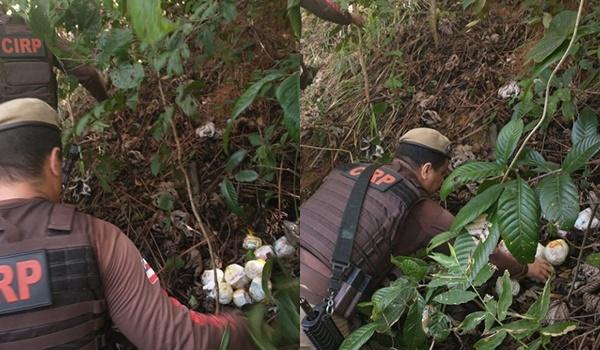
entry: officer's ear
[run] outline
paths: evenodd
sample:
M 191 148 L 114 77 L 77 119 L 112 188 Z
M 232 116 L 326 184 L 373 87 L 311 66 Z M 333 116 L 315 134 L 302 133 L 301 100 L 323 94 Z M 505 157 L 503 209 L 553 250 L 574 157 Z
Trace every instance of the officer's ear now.
M 422 179 L 428 179 L 431 175 L 434 169 L 432 163 L 428 162 L 423 164 L 422 164 L 420 168 L 419 169 L 419 174 Z
M 62 176 L 62 156 L 60 148 L 56 147 L 54 147 L 51 152 L 48 159 L 49 163 L 49 170 L 52 175 L 56 177 L 61 178 Z

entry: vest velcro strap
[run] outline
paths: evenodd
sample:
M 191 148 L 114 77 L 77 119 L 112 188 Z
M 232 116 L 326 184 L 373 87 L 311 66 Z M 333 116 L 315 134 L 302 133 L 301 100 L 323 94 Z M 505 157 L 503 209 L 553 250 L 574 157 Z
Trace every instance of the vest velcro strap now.
M 90 301 L 68 305 L 63 307 L 53 308 L 35 312 L 31 312 L 12 315 L 10 322 L 0 323 L 0 332 L 20 329 L 34 327 L 48 323 L 48 321 L 57 322 L 70 319 L 91 312 L 95 314 L 100 314 L 106 310 L 106 308 L 104 300 L 96 300 L 94 301 Z
M 89 246 L 89 239 L 87 235 L 83 234 L 75 234 L 66 236 L 61 235 L 52 237 L 37 238 L 28 240 L 4 244 L 0 245 L 0 256 L 14 253 L 16 251 L 28 251 L 42 249 L 56 249 L 74 247 L 85 246 Z
M 48 226 L 48 230 L 57 231 L 66 231 L 63 233 L 69 233 L 72 229 L 72 224 L 75 211 L 75 207 L 59 204 L 55 204 L 52 209 L 49 220 Z
M 79 339 L 88 334 L 99 330 L 105 325 L 105 318 L 98 318 L 86 322 L 78 326 L 61 331 L 39 337 L 12 342 L 0 344 L 0 350 L 12 350 L 35 349 L 44 349 L 53 347 L 64 344 Z

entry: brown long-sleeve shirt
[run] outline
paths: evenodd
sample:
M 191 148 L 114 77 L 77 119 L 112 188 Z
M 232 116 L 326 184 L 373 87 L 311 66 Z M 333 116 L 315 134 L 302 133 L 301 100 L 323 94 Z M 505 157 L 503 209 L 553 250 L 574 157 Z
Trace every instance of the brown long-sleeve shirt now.
M 343 25 L 347 25 L 352 23 L 352 17 L 348 11 L 342 10 L 340 6 L 332 0 L 300 0 L 300 5 L 307 10 L 324 20 Z
M 85 215 L 91 246 L 95 251 L 106 302 L 111 320 L 124 335 L 139 349 L 218 349 L 225 331 L 229 326 L 230 332 L 229 349 L 252 349 L 245 318 L 237 314 L 209 315 L 191 311 L 169 297 L 161 287 L 160 282 L 153 272 L 147 273 L 149 268 L 130 239 L 115 226 L 107 222 Z M 5 201 L 0 201 L 0 215 L 17 226 L 28 214 L 33 206 L 39 206 L 45 199 L 36 198 Z M 38 218 L 40 223 L 46 222 L 47 218 Z

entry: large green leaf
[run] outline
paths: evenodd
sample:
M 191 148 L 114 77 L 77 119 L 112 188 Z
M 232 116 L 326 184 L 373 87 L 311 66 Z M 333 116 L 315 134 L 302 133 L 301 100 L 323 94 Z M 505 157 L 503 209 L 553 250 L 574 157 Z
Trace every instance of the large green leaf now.
M 405 279 L 401 278 L 394 281 L 389 287 L 381 288 L 372 295 L 373 309 L 372 319 L 376 321 L 382 320 L 387 327 L 391 327 L 401 316 L 409 300 L 413 299 L 416 289 Z
M 462 322 L 462 323 L 457 327 L 463 331 L 468 331 L 474 329 L 484 320 L 486 313 L 485 311 L 476 311 L 466 316 Z
M 142 64 L 136 63 L 132 65 L 131 64 L 121 65 L 116 69 L 111 71 L 110 76 L 113 85 L 120 89 L 126 90 L 128 89 L 132 89 L 138 86 L 144 78 L 145 74 Z
M 421 325 L 423 311 L 425 304 L 423 299 L 418 293 L 415 301 L 411 306 L 407 314 L 406 320 L 403 325 L 403 332 L 402 341 L 405 346 L 410 349 L 421 349 L 426 342 L 427 336 L 423 330 Z
M 559 322 L 548 326 L 541 329 L 540 332 L 541 334 L 554 337 L 560 336 L 566 334 L 571 331 L 576 330 L 578 323 L 577 321 L 562 321 L 564 322 Z
M 470 182 L 481 182 L 491 177 L 501 175 L 506 166 L 500 164 L 488 162 L 468 162 L 455 169 L 446 179 L 443 183 L 440 189 L 440 196 L 442 200 L 445 200 L 448 195 L 458 187 L 462 186 Z
M 568 230 L 572 228 L 574 223 L 577 218 L 579 211 L 579 196 L 577 187 L 571 178 L 568 174 L 557 174 L 546 177 L 541 180 L 536 188 L 540 201 L 541 208 L 543 216 L 549 221 L 553 223 L 557 223 L 562 229 Z
M 497 348 L 504 340 L 507 335 L 507 332 L 502 330 L 490 336 L 481 339 L 474 344 L 476 350 L 493 350 Z
M 422 326 L 427 335 L 434 338 L 435 340 L 439 342 L 443 341 L 447 338 L 451 331 L 451 324 L 450 320 L 446 314 L 429 305 L 424 308 L 424 316 L 422 320 Z M 425 317 L 426 313 L 428 317 Z
M 251 105 L 265 84 L 266 84 L 282 77 L 282 73 L 270 73 L 250 86 L 239 98 L 236 102 L 233 108 L 232 114 L 223 133 L 223 143 L 226 154 L 229 154 L 229 140 L 234 121 Z
M 97 50 L 96 61 L 101 65 L 108 64 L 111 58 L 115 57 L 122 60 L 126 59 L 133 37 L 131 30 L 127 28 L 123 29 L 117 28 L 110 29 L 112 30 L 102 32 L 97 43 Z
M 373 335 L 378 325 L 375 323 L 368 323 L 355 331 L 345 338 L 339 349 L 340 350 L 360 350 L 363 346 Z
M 231 181 L 228 179 L 224 179 L 220 185 L 220 189 L 221 195 L 225 201 L 227 205 L 231 211 L 239 216 L 243 216 L 243 210 L 238 201 L 238 197 L 237 192 Z
M 587 106 L 581 113 L 580 115 L 573 125 L 573 128 L 571 136 L 572 144 L 575 145 L 589 137 L 598 136 L 598 118 L 596 114 Z
M 521 119 L 514 119 L 503 127 L 498 136 L 496 147 L 496 154 L 497 162 L 501 164 L 507 164 L 512 154 L 515 150 L 518 145 L 519 140 L 523 132 L 524 124 Z
M 517 339 L 523 339 L 528 337 L 532 335 L 540 326 L 538 320 L 526 319 L 523 319 L 508 323 L 505 323 L 501 328 L 505 330 L 512 336 Z
M 301 38 L 301 27 L 302 23 L 301 19 L 300 2 L 299 0 L 288 0 L 287 9 L 287 14 L 290 21 L 290 24 L 294 32 L 294 34 L 297 38 Z
M 241 164 L 247 155 L 247 150 L 241 149 L 231 155 L 228 160 L 226 164 L 225 169 L 227 172 L 231 172 Z
M 534 62 L 539 63 L 554 52 L 566 39 L 572 33 L 576 19 L 576 12 L 572 11 L 562 11 L 553 18 L 548 29 L 545 33 L 544 36 L 534 47 L 528 54 L 528 59 L 532 59 Z
M 488 237 L 481 243 L 476 247 L 472 257 L 472 263 L 471 263 L 468 275 L 469 277 L 469 282 L 474 281 L 479 274 L 486 265 L 488 263 L 490 254 L 494 251 L 499 240 L 500 232 L 496 223 L 492 223 Z
M 419 281 L 423 279 L 427 273 L 429 269 L 429 265 L 424 261 L 420 259 L 413 257 L 401 256 L 396 257 L 392 257 L 391 262 L 399 268 L 405 276 L 407 276 L 415 280 L 415 281 Z
M 497 219 L 501 235 L 505 242 L 509 251 L 520 263 L 528 263 L 533 261 L 539 239 L 540 223 L 540 208 L 538 199 L 535 193 L 523 179 L 519 178 L 506 184 L 504 191 L 498 200 Z
M 476 247 L 476 243 L 473 236 L 471 236 L 468 232 L 464 231 L 455 239 L 453 247 L 454 246 L 457 258 L 459 265 L 459 273 L 463 275 L 468 268 L 471 256 Z
M 455 232 L 461 230 L 464 226 L 468 224 L 485 212 L 493 205 L 504 190 L 504 184 L 497 184 L 490 187 L 470 200 L 465 206 L 463 206 L 454 219 L 449 231 Z
M 452 290 L 448 291 L 438 295 L 433 300 L 441 304 L 454 305 L 462 304 L 472 300 L 478 295 L 473 292 L 455 289 Z
M 300 107 L 300 78 L 298 73 L 295 73 L 283 81 L 278 87 L 276 91 L 276 96 L 280 105 L 284 111 L 283 121 L 291 137 L 295 142 L 299 142 Z
M 177 27 L 167 19 L 163 17 L 161 7 L 161 0 L 127 0 L 127 9 L 135 34 L 145 43 L 152 45 L 164 36 L 174 30 Z
M 567 173 L 571 173 L 579 169 L 585 165 L 600 149 L 600 137 L 596 135 L 585 138 L 578 143 L 573 146 L 566 156 L 562 166 L 563 171 Z
M 548 278 L 546 282 L 541 296 L 531 305 L 526 314 L 526 316 L 535 320 L 540 321 L 544 318 L 549 309 L 551 292 L 551 278 Z
M 541 172 L 547 172 L 558 169 L 559 167 L 557 164 L 547 161 L 544 158 L 538 151 L 530 148 L 525 148 L 520 156 L 516 166 L 524 165 L 532 167 L 534 171 Z
M 498 307 L 497 316 L 499 321 L 503 321 L 506 317 L 508 309 L 512 303 L 512 290 L 510 278 L 508 270 L 505 270 L 502 279 L 502 290 L 499 297 L 498 303 Z

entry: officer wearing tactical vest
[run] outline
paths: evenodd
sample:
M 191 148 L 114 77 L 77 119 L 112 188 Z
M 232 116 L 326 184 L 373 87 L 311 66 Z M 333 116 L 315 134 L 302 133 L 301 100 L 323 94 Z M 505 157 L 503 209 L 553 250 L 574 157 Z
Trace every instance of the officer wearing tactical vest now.
M 160 286 L 157 276 L 127 236 L 111 224 L 75 211 L 73 207 L 60 204 L 61 176 L 61 135 L 56 111 L 40 99 L 24 98 L 0 104 L 0 349 L 92 349 L 115 348 L 107 335 L 112 323 L 139 349 L 218 349 L 225 329 L 230 328 L 230 349 L 251 349 L 245 318 L 237 314 L 208 315 L 191 311 L 166 295 Z
M 56 76 L 53 70 L 53 66 L 58 68 L 75 77 L 92 95 L 97 101 L 102 101 L 108 98 L 104 81 L 98 72 L 92 67 L 67 59 L 57 60 L 40 39 L 33 34 L 30 28 L 21 17 L 13 17 L 6 15 L 4 9 L 0 8 L 0 103 L 16 98 L 29 97 L 41 99 L 56 109 L 57 105 L 57 85 Z M 63 51 L 68 52 L 67 45 L 62 41 L 57 41 L 57 47 Z
M 306 300 L 302 314 L 303 319 L 300 349 L 309 349 L 321 339 L 329 344 L 316 347 L 325 350 L 334 343 L 331 339 L 349 335 L 351 326 L 348 321 L 353 318 L 354 308 L 358 302 L 369 298 L 392 268 L 390 256 L 405 256 L 410 255 L 425 247 L 434 236 L 449 229 L 454 216 L 427 196 L 438 191 L 448 170 L 450 141 L 435 129 L 419 128 L 409 131 L 402 136 L 392 163 L 381 167 L 361 165 L 352 165 L 333 170 L 314 194 L 300 208 L 300 231 L 301 297 Z M 547 279 L 552 266 L 541 259 L 529 265 L 522 265 L 502 249 L 497 248 L 489 260 L 501 270 L 508 269 L 512 277 L 519 278 L 527 276 L 543 281 Z M 317 324 L 317 318 L 334 311 L 332 317 L 325 317 L 329 323 Z M 357 194 L 362 183 L 364 183 L 363 197 Z

